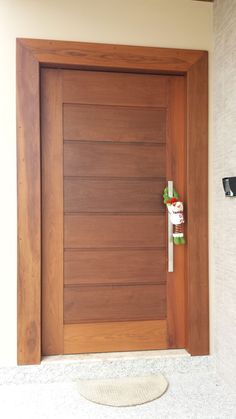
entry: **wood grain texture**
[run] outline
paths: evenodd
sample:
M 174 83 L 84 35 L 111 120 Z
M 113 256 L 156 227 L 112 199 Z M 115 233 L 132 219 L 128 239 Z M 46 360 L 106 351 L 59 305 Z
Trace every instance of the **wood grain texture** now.
M 66 214 L 64 218 L 64 248 L 97 248 L 136 247 L 161 247 L 165 246 L 165 235 L 163 226 L 165 223 L 165 215 L 86 215 Z
M 40 328 L 41 304 L 41 210 L 40 196 L 41 194 L 40 165 L 40 138 L 39 115 L 39 93 L 38 89 L 39 71 L 39 65 L 30 52 L 18 43 L 17 46 L 17 137 L 18 141 L 17 146 L 17 171 L 18 175 L 17 182 L 18 204 L 18 287 L 17 304 L 17 360 L 18 364 L 36 364 L 40 363 L 41 353 L 41 332 Z
M 75 142 L 71 141 L 64 143 L 64 176 L 93 176 L 100 177 L 104 176 L 109 177 L 165 177 L 165 145 L 150 146 L 144 145 L 118 143 L 101 143 Z
M 194 67 L 189 71 L 187 80 L 189 96 L 188 103 L 188 136 L 192 140 L 188 142 L 187 153 L 188 170 L 187 181 L 188 223 L 188 239 L 187 270 L 188 282 L 187 291 L 188 295 L 187 300 L 188 304 L 187 311 L 188 315 L 187 328 L 187 337 L 188 335 L 187 348 L 192 355 L 209 354 L 209 320 L 208 261 L 208 209 L 207 200 L 201 200 L 197 205 L 194 201 L 194 196 L 201 196 L 208 197 L 208 118 L 205 116 L 208 115 L 208 58 L 206 52 Z
M 40 342 L 40 305 L 40 251 L 41 247 L 40 236 L 40 210 L 41 206 L 40 191 L 40 152 L 39 107 L 40 88 L 39 81 L 39 66 L 100 70 L 119 70 L 131 72 L 185 74 L 188 80 L 187 87 L 187 123 L 188 129 L 186 138 L 188 163 L 187 168 L 187 180 L 194 174 L 191 184 L 191 193 L 195 193 L 199 186 L 199 179 L 207 179 L 206 157 L 203 158 L 204 164 L 199 164 L 200 160 L 196 158 L 195 148 L 198 139 L 203 146 L 202 153 L 207 152 L 207 53 L 203 51 L 125 46 L 28 39 L 17 39 L 17 105 L 18 121 L 17 125 L 18 151 L 18 363 L 27 364 L 40 362 L 41 347 Z M 187 311 L 192 310 L 187 319 L 187 336 L 188 344 L 187 348 L 191 353 L 200 355 L 208 352 L 208 273 L 206 268 L 207 250 L 207 205 L 204 201 L 204 211 L 198 211 L 199 207 L 193 208 L 196 203 L 195 198 L 189 202 L 192 207 L 189 213 L 198 212 L 197 218 L 192 221 L 195 225 L 193 232 L 198 225 L 196 242 L 188 236 L 187 274 Z M 203 267 L 200 272 L 195 269 L 196 264 L 203 259 Z M 197 305 L 194 290 L 198 290 L 198 282 L 200 276 L 200 299 L 197 292 Z M 207 186 L 205 182 L 201 192 L 206 197 Z M 196 222 L 200 213 L 203 218 L 203 223 Z M 189 235 L 191 223 L 190 216 L 188 216 L 189 225 L 188 230 Z M 200 236 L 205 238 L 199 246 Z M 200 141 L 198 135 L 198 128 L 200 132 Z M 193 325 L 193 333 L 189 332 Z M 193 269 L 190 268 L 193 260 Z
M 109 323 L 115 321 L 166 319 L 166 285 L 128 285 L 124 284 L 119 286 L 114 285 L 90 286 L 66 286 L 64 289 L 64 324 L 80 323 L 87 322 L 99 322 L 103 321 Z
M 170 348 L 184 348 L 186 344 L 186 287 L 185 258 L 186 248 L 188 245 L 188 237 L 186 237 L 187 225 L 187 218 L 186 214 L 188 206 L 188 201 L 186 201 L 186 109 L 186 78 L 180 77 L 169 77 L 169 91 L 167 153 L 167 178 L 174 181 L 174 186 L 179 194 L 180 198 L 185 204 L 184 210 L 185 218 L 184 230 L 187 244 L 184 246 L 174 246 L 174 273 L 167 273 L 167 293 L 168 297 L 167 306 L 167 316 L 168 340 Z
M 153 283 L 157 284 L 165 282 L 166 264 L 166 255 L 165 248 L 161 249 L 152 249 L 112 249 L 92 250 L 88 251 L 82 250 L 69 250 L 64 252 L 64 284 L 88 284 L 112 284 Z
M 167 349 L 167 328 L 165 320 L 150 320 L 152 321 L 118 322 L 113 322 L 109 324 L 104 323 L 88 324 L 80 324 L 64 325 L 64 353 L 70 354 L 75 353 L 83 353 L 124 351 L 147 350 L 159 348 L 162 349 Z
M 18 43 L 22 45 L 30 51 L 36 61 L 45 65 L 63 68 L 74 68 L 99 70 L 117 70 L 146 73 L 167 73 L 182 74 L 188 72 L 192 65 L 193 65 L 202 57 L 202 51 L 186 49 L 177 49 L 120 45 L 76 42 L 35 39 L 19 38 Z
M 166 135 L 165 130 L 166 126 L 165 122 L 166 118 L 166 114 L 165 110 L 161 109 L 139 107 L 117 106 L 79 105 L 80 104 L 69 105 L 64 105 L 63 111 L 64 117 L 64 140 L 106 141 L 113 140 L 111 141 L 145 142 L 164 143 Z
M 75 103 L 113 105 L 157 107 L 167 107 L 167 80 L 161 76 L 142 74 L 133 74 L 113 72 L 81 71 L 80 72 L 63 70 L 63 103 Z M 109 90 L 107 87 L 109 84 Z
M 141 212 L 164 213 L 165 209 L 162 200 L 162 194 L 165 184 L 163 180 L 146 180 L 142 179 L 138 180 L 123 179 L 101 179 L 97 180 L 96 178 L 89 179 L 83 178 L 72 177 L 64 179 L 64 212 L 117 212 L 121 213 L 128 212 L 136 213 Z
M 62 115 L 61 74 L 59 70 L 44 69 L 41 74 L 42 90 L 41 101 L 42 105 L 41 120 L 42 134 L 41 138 L 42 146 L 42 354 L 52 355 L 63 353 L 63 148 Z

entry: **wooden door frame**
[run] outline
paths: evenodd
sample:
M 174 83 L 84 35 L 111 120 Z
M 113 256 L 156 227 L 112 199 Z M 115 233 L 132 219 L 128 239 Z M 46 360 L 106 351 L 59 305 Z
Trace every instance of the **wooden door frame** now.
M 186 270 L 186 350 L 193 355 L 209 354 L 208 261 L 208 63 L 208 53 L 204 51 L 116 45 L 29 39 L 17 39 L 17 122 L 18 202 L 18 341 L 17 349 L 18 355 L 18 364 L 39 364 L 41 360 L 41 154 L 40 131 L 40 69 L 44 67 L 133 72 L 141 73 L 185 75 L 187 81 L 186 172 L 186 196 L 188 221 L 187 225 Z

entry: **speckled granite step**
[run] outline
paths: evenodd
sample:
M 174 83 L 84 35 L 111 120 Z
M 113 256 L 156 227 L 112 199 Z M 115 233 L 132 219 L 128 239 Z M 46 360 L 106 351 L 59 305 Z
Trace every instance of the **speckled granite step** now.
M 150 374 L 154 374 L 159 371 L 165 374 L 185 373 L 206 372 L 215 371 L 215 360 L 213 356 L 202 356 L 191 357 L 185 350 L 173 350 L 169 351 L 153 351 L 135 352 L 81 355 L 74 355 L 47 357 L 43 359 L 40 365 L 26 366 L 0 367 L 0 384 L 47 383 L 72 381 L 81 378 L 105 378 L 130 376 Z

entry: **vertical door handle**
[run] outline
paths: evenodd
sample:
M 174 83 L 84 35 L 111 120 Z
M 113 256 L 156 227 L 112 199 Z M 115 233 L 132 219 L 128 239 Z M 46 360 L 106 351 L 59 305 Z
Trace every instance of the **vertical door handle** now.
M 168 211 L 168 272 L 174 272 L 174 257 L 173 238 L 173 225 L 170 218 L 170 214 Z M 173 196 L 173 181 L 168 181 L 168 195 L 171 199 Z

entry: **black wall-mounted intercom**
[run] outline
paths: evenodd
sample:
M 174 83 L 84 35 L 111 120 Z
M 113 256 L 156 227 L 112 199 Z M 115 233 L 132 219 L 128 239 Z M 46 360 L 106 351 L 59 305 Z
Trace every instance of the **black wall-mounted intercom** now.
M 236 196 L 236 177 L 226 177 L 222 179 L 223 183 L 224 190 L 225 192 L 225 196 L 229 197 L 233 197 Z

